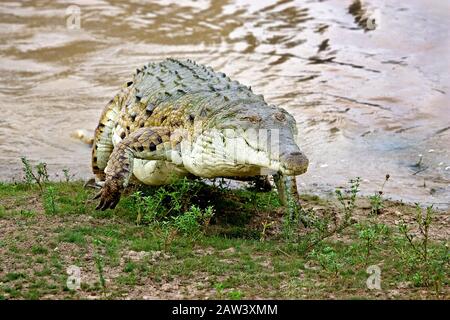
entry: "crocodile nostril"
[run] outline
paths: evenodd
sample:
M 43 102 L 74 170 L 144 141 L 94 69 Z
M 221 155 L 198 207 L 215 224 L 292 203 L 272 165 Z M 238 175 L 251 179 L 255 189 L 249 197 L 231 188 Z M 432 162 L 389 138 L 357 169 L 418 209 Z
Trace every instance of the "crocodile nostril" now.
M 281 122 L 284 122 L 286 119 L 285 115 L 283 113 L 279 112 L 278 112 L 274 114 L 275 119 L 276 119 Z

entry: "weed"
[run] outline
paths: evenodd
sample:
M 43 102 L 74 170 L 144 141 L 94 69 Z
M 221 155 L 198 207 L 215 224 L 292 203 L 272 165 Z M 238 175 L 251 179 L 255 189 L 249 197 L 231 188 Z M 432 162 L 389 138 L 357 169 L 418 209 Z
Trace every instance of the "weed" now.
M 68 230 L 64 232 L 59 236 L 59 241 L 63 242 L 74 243 L 78 245 L 84 245 L 86 242 L 86 240 L 83 233 L 81 231 L 75 230 Z
M 371 204 L 371 214 L 373 215 L 380 214 L 382 209 L 384 208 L 383 200 L 382 195 L 381 193 L 377 193 L 369 197 L 369 200 Z
M 358 236 L 361 241 L 362 239 L 362 245 L 360 245 L 364 248 L 365 254 L 365 264 L 368 265 L 368 261 L 375 246 L 377 241 L 381 239 L 385 235 L 388 233 L 388 229 L 386 225 L 382 224 L 371 224 L 367 226 L 365 225 L 359 224 L 356 226 L 359 231 Z
M 104 276 L 104 263 L 102 255 L 100 253 L 100 246 L 104 245 L 103 244 L 102 241 L 98 239 L 93 239 L 93 244 L 95 248 L 94 258 L 99 278 L 99 282 L 104 291 L 105 287 L 106 289 L 106 282 Z
M 44 183 L 48 182 L 49 180 L 49 175 L 47 169 L 47 164 L 43 162 L 41 162 L 37 165 L 36 166 L 36 173 L 34 172 L 32 167 L 29 161 L 26 157 L 21 157 L 21 160 L 23 165 L 23 169 L 25 176 L 25 181 L 27 185 L 30 185 L 36 182 L 42 192 L 43 191 Z
M 266 236 L 266 231 L 274 225 L 275 221 L 272 221 L 270 222 L 265 221 L 261 223 L 263 228 L 260 235 L 260 241 L 263 242 L 265 240 Z
M 140 225 L 142 218 L 143 213 L 145 209 L 145 204 L 143 200 L 142 202 L 143 196 L 141 191 L 137 191 L 131 195 L 132 201 L 133 199 L 133 203 L 134 211 L 135 209 L 137 215 L 136 218 L 136 224 L 139 225 Z
M 136 215 L 136 222 L 139 226 L 142 222 L 151 225 L 162 232 L 164 241 L 163 245 L 165 249 L 169 246 L 174 236 L 173 228 L 184 235 L 190 235 L 196 238 L 202 229 L 204 230 L 209 226 L 211 219 L 214 215 L 215 211 L 211 205 L 203 209 L 200 206 L 193 204 L 195 197 L 198 192 L 204 185 L 196 181 L 190 181 L 186 179 L 181 179 L 174 182 L 173 185 L 161 187 L 156 189 L 149 189 L 142 191 L 137 191 L 131 195 L 131 206 Z
M 12 273 L 7 273 L 3 279 L 3 281 L 8 282 L 17 280 L 22 278 L 26 278 L 26 275 L 24 273 L 10 272 Z
M 176 216 L 188 211 L 197 193 L 203 185 L 197 181 L 191 181 L 186 178 L 183 179 L 175 180 L 173 184 L 166 186 L 162 186 L 158 188 L 148 188 L 143 191 L 138 191 L 132 194 L 131 200 L 132 198 L 131 206 L 137 215 L 136 221 L 139 225 L 142 222 L 150 224 L 156 221 L 161 221 L 166 219 L 170 216 Z
M 429 229 L 431 225 L 433 217 L 433 211 L 432 206 L 426 207 L 426 214 L 427 215 L 423 216 L 422 209 L 419 204 L 416 204 L 416 221 L 422 238 L 417 240 L 419 241 L 414 241 L 415 235 L 409 232 L 407 224 L 403 220 L 398 229 L 408 242 L 410 246 L 416 254 L 423 262 L 427 263 L 429 255 Z
M 202 226 L 208 225 L 211 218 L 214 214 L 214 211 L 212 207 L 209 207 L 202 211 L 198 206 L 193 205 L 190 209 L 183 214 L 178 216 L 173 217 L 173 223 L 176 229 L 180 231 L 182 234 L 194 236 L 199 234 Z
M 35 176 L 31 165 L 26 157 L 21 157 L 21 160 L 23 165 L 23 169 L 25 176 L 25 182 L 28 184 L 32 184 L 35 180 Z
M 197 220 L 199 216 L 200 214 L 201 216 L 201 211 L 198 207 L 194 206 L 192 206 L 192 208 L 188 211 L 181 215 L 173 217 L 174 221 L 173 220 L 174 225 L 182 234 L 187 235 L 193 235 L 198 233 L 200 229 L 200 225 Z
M 0 207 L 0 219 L 6 217 L 6 210 L 1 204 Z
M 35 212 L 34 211 L 26 210 L 20 210 L 20 215 L 21 215 L 26 218 L 31 218 L 35 216 Z
M 45 248 L 41 246 L 36 245 L 32 247 L 32 253 L 35 254 L 40 254 L 44 255 L 48 253 L 48 250 Z
M 98 254 L 96 254 L 94 258 L 95 258 L 95 262 L 96 264 L 97 270 L 99 277 L 99 281 L 102 288 L 105 289 L 106 285 L 105 278 L 104 280 L 103 263 L 103 257 Z
M 134 271 L 136 267 L 136 264 L 134 262 L 130 261 L 126 263 L 124 267 L 124 272 L 128 273 Z
M 371 204 L 371 213 L 372 215 L 376 215 L 381 214 L 381 212 L 384 207 L 384 201 L 382 196 L 384 187 L 387 181 L 389 180 L 390 176 L 391 175 L 387 174 L 381 188 L 378 192 L 368 198 Z
M 283 218 L 283 234 L 286 240 L 290 240 L 295 239 L 296 232 L 298 231 L 299 225 L 301 221 L 300 218 L 304 219 L 306 215 L 304 210 L 296 204 L 296 200 L 290 199 L 287 205 L 289 215 L 285 215 Z
M 48 182 L 49 180 L 49 175 L 47 169 L 47 164 L 43 162 L 40 162 L 36 167 L 38 180 L 42 182 Z M 37 180 L 36 182 L 39 184 L 39 183 Z
M 244 295 L 241 291 L 237 290 L 233 290 L 229 292 L 228 293 L 228 297 L 232 300 L 240 300 L 242 299 Z
M 44 198 L 44 205 L 45 211 L 47 214 L 51 214 L 53 215 L 57 213 L 56 196 L 56 191 L 55 187 L 52 186 L 48 186 L 43 196 Z
M 356 201 L 359 190 L 360 178 L 350 180 L 350 188 L 344 191 L 348 196 L 344 196 L 344 192 L 338 188 L 336 191 L 337 198 L 342 207 L 343 213 L 342 219 L 338 222 L 336 222 L 335 217 L 327 213 L 322 217 L 318 217 L 314 210 L 310 209 L 309 210 L 301 209 L 301 215 L 303 216 L 309 227 L 309 231 L 305 236 L 304 234 L 298 244 L 299 251 L 304 254 L 308 253 L 311 249 L 320 244 L 326 239 L 334 235 L 342 232 L 354 223 L 353 215 L 356 207 Z
M 220 298 L 224 297 L 223 296 L 224 291 L 225 287 L 223 283 L 216 283 L 214 286 L 215 290 L 216 290 L 219 297 Z
M 65 168 L 63 169 L 62 169 L 65 179 L 66 182 L 69 182 L 71 177 L 69 171 L 70 170 Z
M 167 225 L 169 224 L 168 223 L 164 224 L 163 233 L 163 250 L 167 252 L 175 238 L 177 231 L 176 233 L 176 229 L 171 228 Z
M 344 217 L 344 223 L 346 224 L 350 223 L 354 211 L 356 207 L 356 201 L 361 179 L 358 176 L 355 180 L 350 180 L 351 185 L 350 189 L 345 191 L 347 195 L 346 197 L 340 188 L 335 191 L 337 198 L 343 209 Z
M 399 226 L 399 230 L 403 237 L 403 239 L 407 244 L 406 249 L 396 249 L 400 255 L 412 274 L 413 283 L 417 286 L 434 286 L 436 291 L 439 292 L 448 272 L 449 255 L 447 246 L 445 244 L 435 247 L 430 247 L 430 236 L 429 231 L 432 224 L 434 213 L 433 206 L 427 206 L 424 216 L 423 211 L 419 204 L 416 204 L 416 222 L 419 233 L 417 236 L 411 232 L 404 220 Z
M 330 246 L 324 245 L 326 246 L 315 248 L 307 255 L 311 258 L 315 259 L 320 264 L 322 268 L 332 273 L 337 277 L 342 266 L 342 262 L 339 261 L 339 257 L 335 250 Z

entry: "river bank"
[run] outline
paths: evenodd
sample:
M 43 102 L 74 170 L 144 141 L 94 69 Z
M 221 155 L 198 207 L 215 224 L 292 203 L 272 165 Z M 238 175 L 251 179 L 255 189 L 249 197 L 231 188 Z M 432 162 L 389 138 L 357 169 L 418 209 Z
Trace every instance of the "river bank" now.
M 40 190 L 39 185 L 0 183 L 0 299 L 260 299 L 449 299 L 448 241 L 450 232 L 449 212 L 431 210 L 432 217 L 425 237 L 418 222 L 424 222 L 428 210 L 381 198 L 379 202 L 358 195 L 352 200 L 352 185 L 341 191 L 342 199 L 325 199 L 305 194 L 301 196 L 303 208 L 301 214 L 310 217 L 307 228 L 296 220 L 288 222 L 274 192 L 261 192 L 245 189 L 229 190 L 220 185 L 212 186 L 188 182 L 185 187 L 133 190 L 124 195 L 116 210 L 95 211 L 96 202 L 91 200 L 97 191 L 83 188 L 83 182 L 47 182 Z M 74 289 L 66 282 L 75 269 L 80 271 L 80 287 Z M 381 272 L 381 282 L 368 281 L 373 272 Z M 411 245 L 409 237 L 415 235 Z M 348 213 L 350 218 L 344 223 Z

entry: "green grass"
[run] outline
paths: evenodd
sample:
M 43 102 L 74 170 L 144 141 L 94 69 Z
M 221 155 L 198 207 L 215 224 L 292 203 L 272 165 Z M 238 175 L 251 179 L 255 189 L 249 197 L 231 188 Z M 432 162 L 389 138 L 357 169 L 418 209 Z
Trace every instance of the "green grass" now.
M 346 190 L 338 191 L 336 200 L 327 200 L 314 195 L 302 195 L 303 210 L 299 213 L 308 219 L 308 228 L 303 227 L 299 220 L 285 220 L 276 192 L 260 192 L 245 189 L 229 190 L 193 181 L 183 180 L 162 188 L 145 188 L 131 190 L 123 196 L 116 210 L 95 211 L 94 191 L 84 189 L 82 182 L 46 182 L 42 178 L 41 185 L 32 182 L 0 185 L 0 226 L 9 232 L 0 233 L 0 299 L 84 299 L 91 297 L 102 299 L 142 298 L 146 296 L 165 298 L 207 298 L 234 299 L 271 298 L 320 299 L 448 298 L 449 286 L 448 271 L 448 239 L 434 238 L 431 232 L 437 223 L 424 211 L 421 216 L 422 227 L 427 229 L 426 239 L 420 235 L 411 240 L 406 236 L 416 229 L 418 209 L 379 199 L 371 208 L 369 199 L 359 198 L 357 180 Z M 365 269 L 372 265 L 380 266 L 382 273 L 381 291 L 369 290 L 366 285 L 368 275 Z M 81 271 L 81 290 L 67 289 L 68 266 L 78 266 Z M 400 212 L 408 225 L 402 229 L 393 223 L 394 212 Z M 379 201 L 383 201 L 382 216 L 374 215 L 380 211 Z M 445 230 L 449 225 L 438 225 Z

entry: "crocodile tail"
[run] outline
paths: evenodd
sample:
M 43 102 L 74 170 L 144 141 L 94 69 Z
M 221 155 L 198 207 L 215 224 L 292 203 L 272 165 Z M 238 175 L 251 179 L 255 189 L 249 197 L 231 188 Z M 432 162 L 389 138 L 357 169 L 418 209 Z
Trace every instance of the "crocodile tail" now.
M 93 145 L 94 139 L 94 137 L 89 135 L 89 133 L 85 130 L 79 129 L 71 133 L 71 137 L 79 140 L 84 143 L 89 145 Z
M 122 90 L 106 105 L 101 115 L 99 123 L 95 131 L 92 147 L 92 169 L 97 181 L 105 181 L 105 175 L 104 171 L 107 165 L 110 156 L 114 148 L 112 138 L 113 130 L 117 123 L 121 107 L 130 90 L 130 82 L 124 85 Z

